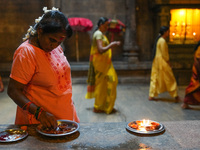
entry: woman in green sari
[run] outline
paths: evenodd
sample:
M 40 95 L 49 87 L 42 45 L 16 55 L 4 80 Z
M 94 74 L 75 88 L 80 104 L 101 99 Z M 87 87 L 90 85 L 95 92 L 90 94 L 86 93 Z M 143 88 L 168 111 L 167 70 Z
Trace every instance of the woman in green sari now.
M 114 105 L 116 98 L 117 92 L 117 88 L 118 80 L 116 72 L 114 68 L 111 60 L 112 56 L 112 52 L 111 48 L 115 46 L 120 45 L 120 41 L 114 41 L 110 43 L 109 42 L 107 38 L 104 34 L 107 31 L 109 23 L 107 18 L 103 17 L 101 17 L 98 22 L 97 24 L 97 28 L 95 31 L 93 35 L 93 40 L 90 53 L 90 62 L 88 74 L 88 78 L 87 82 L 88 84 L 87 89 L 87 93 L 85 97 L 87 99 L 95 98 L 94 108 L 93 111 L 97 113 L 104 112 L 108 114 L 109 114 L 116 110 L 114 109 Z

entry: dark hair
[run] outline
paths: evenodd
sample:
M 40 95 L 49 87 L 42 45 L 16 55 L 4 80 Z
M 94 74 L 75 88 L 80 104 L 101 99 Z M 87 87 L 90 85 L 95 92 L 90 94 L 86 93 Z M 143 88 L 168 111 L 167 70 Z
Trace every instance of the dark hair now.
M 108 18 L 104 17 L 100 17 L 97 23 L 97 25 L 94 31 L 96 31 L 100 26 L 101 25 L 108 21 Z
M 194 49 L 194 51 L 196 51 L 200 45 L 200 40 L 196 45 Z
M 98 21 L 97 25 L 98 27 L 108 21 L 108 18 L 104 17 L 100 17 L 100 19 Z
M 162 36 L 165 32 L 169 30 L 169 27 L 165 26 L 163 26 L 160 28 L 160 32 L 159 32 L 161 35 Z
M 62 32 L 66 32 L 67 37 L 70 38 L 72 36 L 73 32 L 73 31 L 70 25 L 69 24 L 67 17 L 61 12 L 59 11 L 53 10 L 51 11 L 50 11 L 44 14 L 41 20 L 36 24 L 35 24 L 34 28 L 36 31 L 39 27 L 40 28 L 43 30 L 43 33 L 51 33 Z
M 159 34 L 156 38 L 153 46 L 151 59 L 153 60 L 155 56 L 156 52 L 156 48 L 158 39 L 167 31 L 169 30 L 169 27 L 165 26 L 162 26 L 160 29 Z

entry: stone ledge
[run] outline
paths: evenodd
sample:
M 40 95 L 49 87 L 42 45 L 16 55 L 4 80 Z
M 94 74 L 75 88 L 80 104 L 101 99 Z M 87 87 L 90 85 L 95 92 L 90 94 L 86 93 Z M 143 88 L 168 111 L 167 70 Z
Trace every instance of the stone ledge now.
M 121 61 L 113 61 L 113 66 L 114 66 L 116 70 L 138 70 L 151 69 L 151 61 L 142 62 L 132 63 L 125 62 Z M 89 62 L 70 62 L 71 70 L 74 71 L 81 71 L 81 70 L 83 71 L 88 70 L 89 66 Z
M 113 61 L 113 64 L 116 70 L 140 70 L 151 69 L 152 63 L 152 61 L 143 61 L 135 63 L 131 63 L 122 61 Z M 79 71 L 88 70 L 89 66 L 89 62 L 69 62 L 71 67 L 71 70 L 74 71 Z M 12 63 L 0 63 L 0 68 L 1 72 L 6 71 L 10 71 L 11 69 Z M 188 66 L 182 65 L 181 64 L 177 62 L 173 62 L 174 69 L 188 69 Z M 191 67 L 190 65 L 189 67 Z
M 131 76 L 128 76 L 124 77 L 118 76 L 118 84 L 141 84 L 139 85 L 144 84 L 149 84 L 150 82 L 150 77 L 138 76 L 133 76 L 135 77 Z M 72 77 L 72 84 L 87 84 L 87 77 L 85 76 L 83 77 Z
M 148 135 L 142 134 L 136 134 L 132 132 L 125 128 L 129 122 L 104 122 L 92 123 L 82 122 L 78 125 L 80 125 L 79 131 L 76 132 L 65 137 L 58 137 L 54 138 L 46 136 L 41 135 L 34 129 L 38 126 L 34 125 L 27 125 L 27 129 L 29 136 L 22 141 L 14 145 L 12 144 L 0 144 L 0 149 L 13 149 L 11 150 L 20 149 L 53 149 L 57 148 L 62 149 L 110 149 L 120 150 L 149 149 L 160 150 L 158 149 L 173 150 L 191 150 L 195 150 L 200 149 L 200 134 L 199 130 L 200 122 L 199 120 L 195 120 L 191 121 L 181 121 L 163 122 L 157 121 L 165 126 L 165 131 L 158 134 L 152 134 Z M 8 128 L 19 128 L 20 126 L 9 124 L 0 125 L 0 130 L 2 131 Z
M 119 84 L 122 83 L 132 83 L 136 84 L 141 83 L 145 83 L 145 84 L 150 82 L 150 77 L 152 61 L 140 62 L 138 62 L 133 64 L 126 62 L 119 61 L 115 61 L 113 62 L 114 68 L 115 68 L 118 75 L 119 80 Z M 74 84 L 78 83 L 85 84 L 87 79 L 87 74 L 89 66 L 89 62 L 70 62 L 71 67 L 72 81 Z M 173 66 L 173 70 L 175 77 L 177 80 L 178 85 L 187 85 L 189 82 L 191 74 L 191 70 L 189 66 L 186 67 L 186 65 L 178 63 L 173 63 L 172 66 Z M 0 63 L 0 75 L 4 78 L 8 78 L 10 73 L 12 63 Z

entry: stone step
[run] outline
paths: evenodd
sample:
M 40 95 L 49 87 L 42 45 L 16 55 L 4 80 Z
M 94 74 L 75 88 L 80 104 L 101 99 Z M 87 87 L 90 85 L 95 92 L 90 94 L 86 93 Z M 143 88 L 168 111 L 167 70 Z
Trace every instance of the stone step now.
M 127 83 L 134 84 L 149 84 L 150 78 L 149 79 L 151 68 L 151 62 L 142 62 L 131 64 L 127 62 L 113 62 L 113 65 L 117 73 L 118 77 L 119 84 L 123 84 Z M 89 64 L 88 62 L 72 62 L 74 63 L 70 63 L 71 67 L 72 77 L 72 83 L 75 84 L 86 84 L 87 82 L 87 76 L 88 72 Z
M 142 84 L 146 83 L 149 84 L 150 79 L 151 67 L 152 63 L 151 61 L 132 63 L 130 63 L 122 61 L 117 61 L 119 62 L 114 61 L 113 64 L 118 76 L 119 82 L 120 83 L 125 83 Z M 72 81 L 74 83 L 86 83 L 89 65 L 89 62 L 69 62 L 71 67 Z M 178 85 L 188 85 L 191 75 L 191 71 L 190 67 L 186 67 L 181 64 L 175 63 L 173 65 L 173 70 L 175 77 L 177 80 Z M 11 63 L 1 63 L 0 66 L 0 75 L 4 78 L 8 78 L 10 73 L 11 65 Z
M 149 77 L 141 76 L 136 77 L 134 76 L 135 77 L 131 76 L 128 77 L 126 76 L 127 77 L 123 76 L 125 77 L 118 76 L 118 84 L 131 84 L 138 85 L 136 84 L 142 85 L 144 84 L 145 85 L 150 83 L 150 79 Z M 87 84 L 87 77 L 85 76 L 83 77 L 72 77 L 72 84 Z

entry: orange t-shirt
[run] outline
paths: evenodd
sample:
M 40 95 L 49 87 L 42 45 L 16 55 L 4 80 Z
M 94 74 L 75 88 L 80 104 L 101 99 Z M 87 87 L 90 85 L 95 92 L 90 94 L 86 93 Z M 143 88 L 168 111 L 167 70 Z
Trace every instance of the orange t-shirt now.
M 34 103 L 38 106 L 43 107 L 44 110 L 51 113 L 58 119 L 65 119 L 74 121 L 79 122 L 72 98 L 72 90 L 71 75 L 71 71 L 70 66 L 66 58 L 63 53 L 61 46 L 59 46 L 50 52 L 46 52 L 41 49 L 34 46 L 25 41 L 25 42 L 21 44 L 15 52 L 13 59 L 13 62 L 10 77 L 15 80 L 21 83 L 26 85 L 24 93 L 28 99 Z M 18 124 L 27 124 L 31 123 L 32 124 L 39 123 L 35 118 L 26 111 L 21 109 L 18 105 L 15 123 Z

